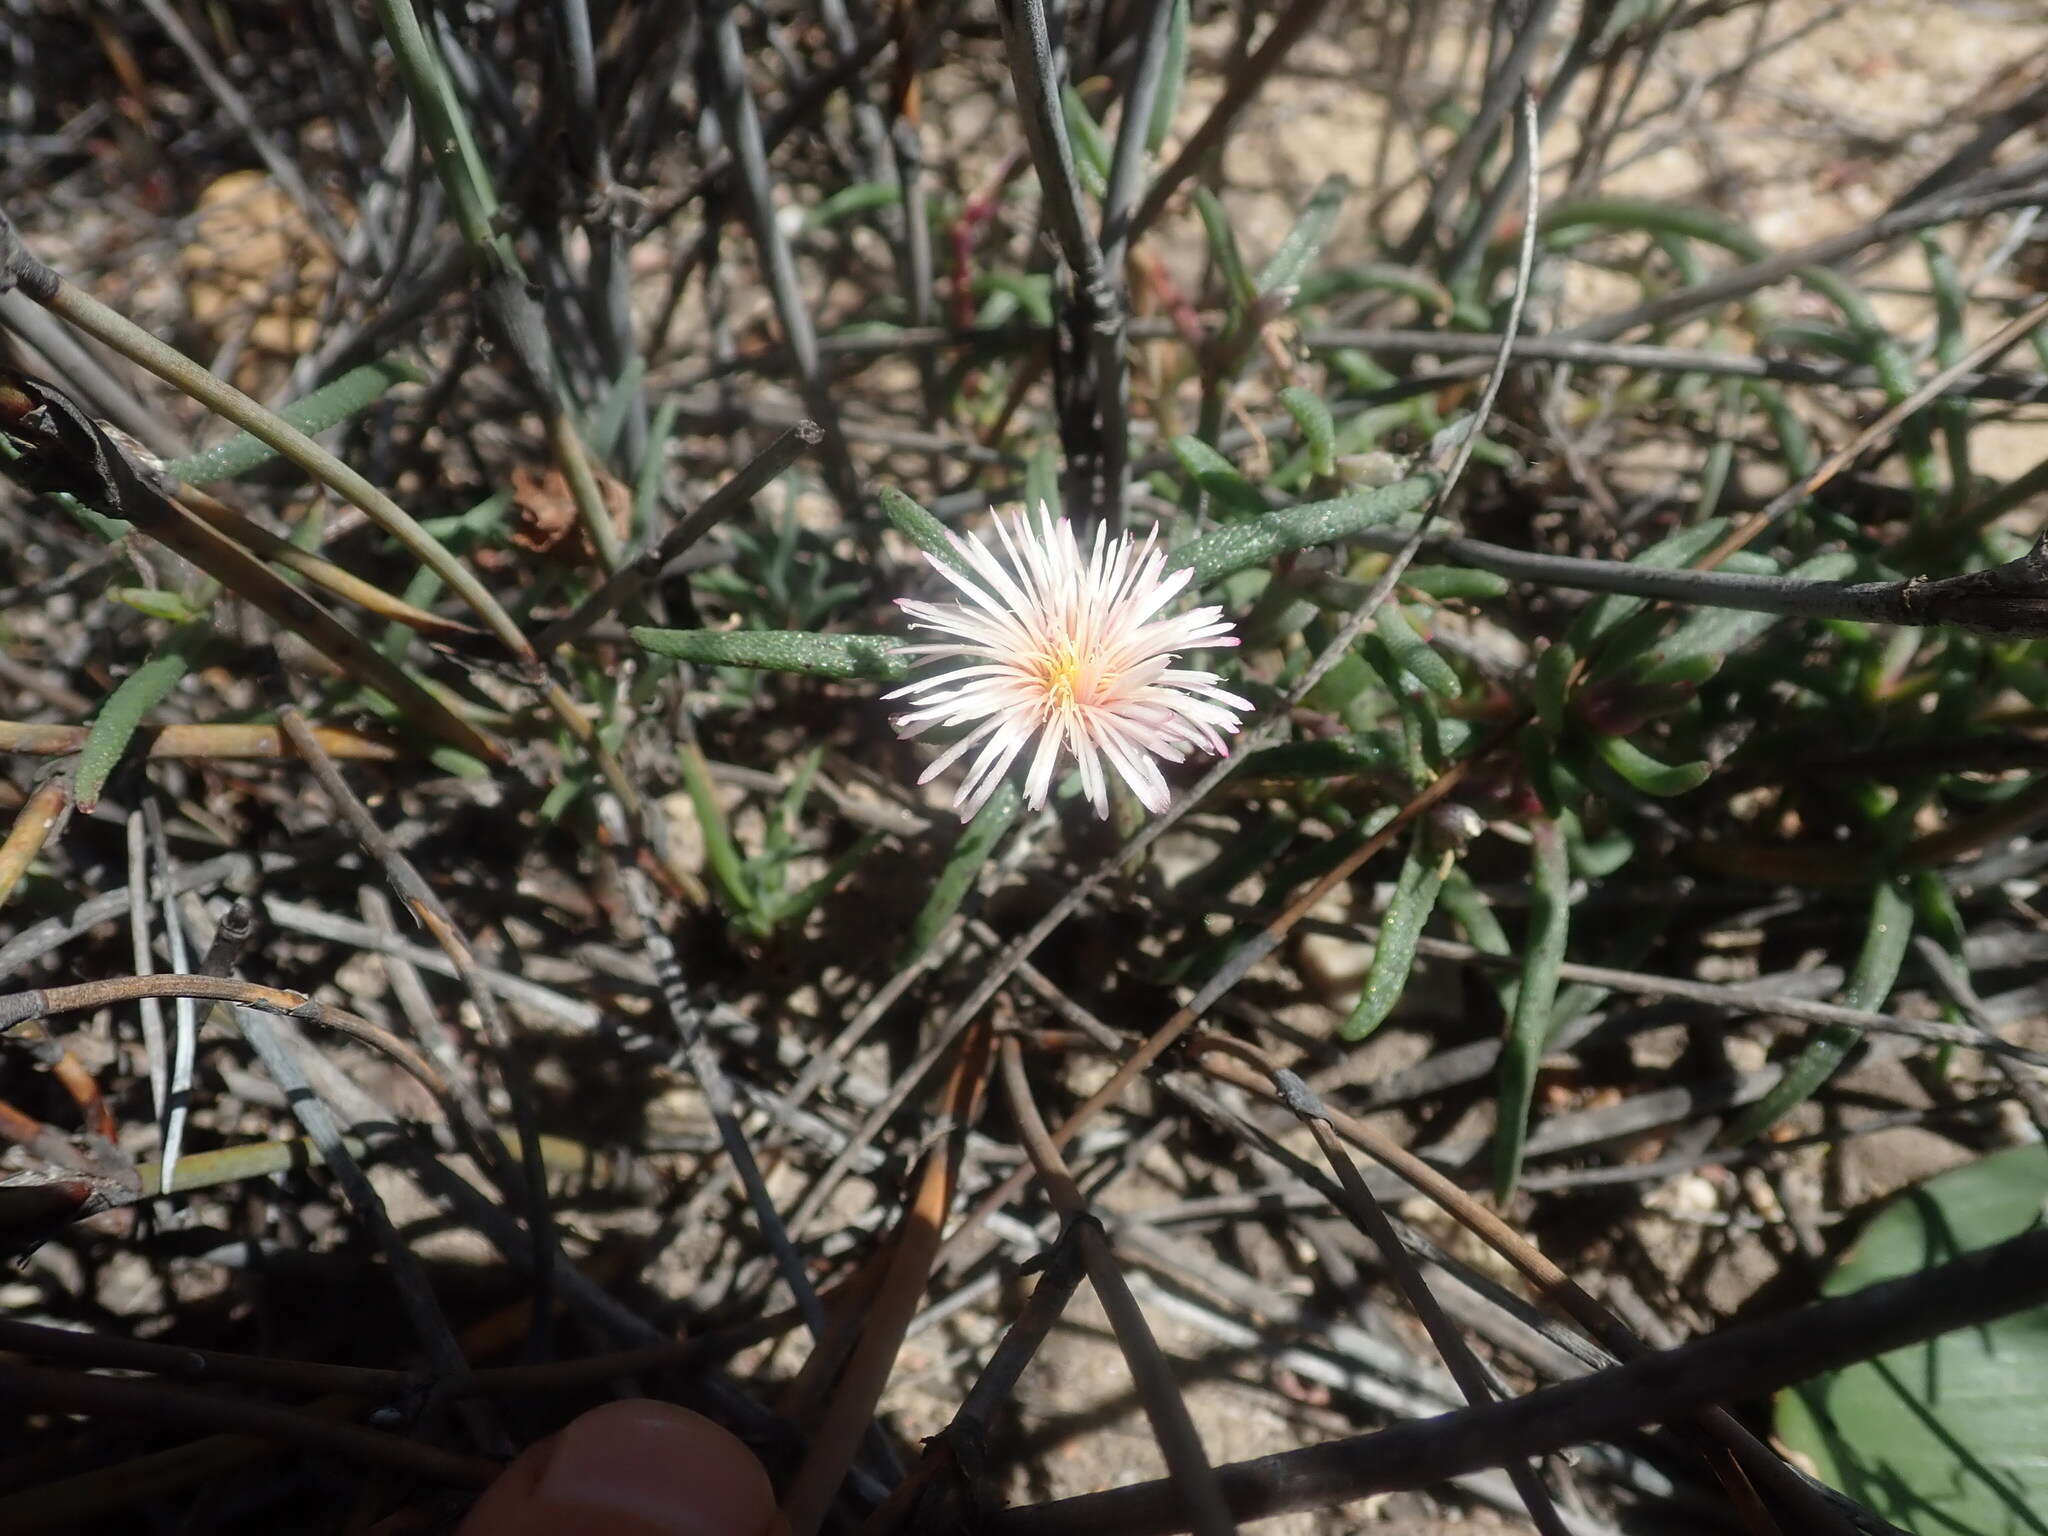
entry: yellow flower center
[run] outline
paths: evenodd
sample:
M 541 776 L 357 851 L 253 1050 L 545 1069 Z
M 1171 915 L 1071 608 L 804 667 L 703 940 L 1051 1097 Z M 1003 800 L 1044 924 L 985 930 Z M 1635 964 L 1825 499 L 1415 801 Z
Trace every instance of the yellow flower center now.
M 1074 708 L 1081 669 L 1080 660 L 1071 644 L 1062 642 L 1041 658 L 1039 667 L 1041 682 L 1046 694 L 1045 708 L 1048 713 L 1068 713 Z

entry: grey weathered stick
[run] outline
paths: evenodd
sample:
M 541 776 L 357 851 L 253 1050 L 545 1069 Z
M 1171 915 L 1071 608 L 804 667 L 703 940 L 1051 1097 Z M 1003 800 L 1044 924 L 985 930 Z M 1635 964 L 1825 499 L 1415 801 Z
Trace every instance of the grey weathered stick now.
M 1863 1010 L 1798 996 L 1766 985 L 1715 983 L 1566 961 L 1559 967 L 1559 979 L 1638 996 L 1682 999 L 1764 1020 L 1782 1019 L 1823 1025 L 1840 1024 L 1870 1033 L 1893 1035 L 1935 1043 L 1961 1045 L 2038 1067 L 2048 1067 L 2048 1054 L 1985 1036 L 1976 1028 Z M 1496 969 L 1511 969 L 1520 964 L 1518 957 L 1490 954 L 1464 942 L 1425 936 L 1418 943 L 1418 954 Z M 1349 938 L 1376 939 L 1378 927 L 1368 924 L 1333 924 L 1310 918 L 1300 924 L 1304 931 L 1332 933 Z M 1216 908 L 1250 920 L 1270 917 L 1266 910 L 1227 902 Z
M 337 1182 L 347 1204 L 377 1242 L 403 1310 L 440 1382 L 466 1389 L 469 1365 L 414 1254 L 396 1229 L 375 1188 L 347 1147 L 330 1106 L 317 1094 L 261 1006 L 237 1006 L 232 1009 L 234 1020 Z M 489 1452 L 506 1454 L 511 1447 L 494 1413 L 465 1398 L 458 1408 L 474 1440 Z M 160 979 L 177 985 L 180 995 L 237 1001 L 236 988 L 264 991 L 223 977 L 188 976 Z M 331 1025 L 341 1010 L 320 1010 L 309 1002 L 304 1008 L 279 1011 Z M 422 1060 L 409 1069 L 426 1084 L 434 1077 Z M 390 1040 L 385 1049 L 403 1062 L 404 1054 L 390 1050 L 397 1042 Z
M 278 186 L 286 191 L 337 257 L 347 246 L 346 236 L 330 205 L 311 190 L 291 153 L 266 129 L 254 107 L 224 74 L 168 0 L 140 0 L 144 8 L 186 58 L 197 75 L 241 131 Z
M 253 936 L 255 929 L 254 911 L 246 899 L 237 898 L 220 919 L 203 955 L 197 974 L 209 977 L 225 977 L 230 975 Z M 166 1188 L 175 1187 L 166 1170 L 163 1182 Z
M 542 656 L 573 640 L 644 591 L 670 562 L 680 557 L 717 524 L 736 512 L 785 470 L 804 450 L 818 447 L 825 435 L 817 423 L 804 419 L 785 430 L 742 469 L 664 535 L 656 545 L 634 557 L 568 615 L 547 627 L 534 642 Z
M 497 999 L 480 978 L 472 949 L 437 894 L 374 819 L 351 789 L 300 713 L 288 705 L 278 714 L 281 726 L 367 852 L 377 860 L 402 901 L 450 959 L 475 1007 L 506 1085 L 519 1142 L 520 1160 L 516 1175 L 500 1154 L 497 1137 L 472 1131 L 473 1150 L 525 1206 L 534 1255 L 533 1327 L 538 1336 L 552 1325 L 553 1256 L 560 1246 L 548 1200 L 545 1169 L 528 1081 L 511 1028 Z
M 1519 361 L 1619 367 L 1651 372 L 1761 379 L 1855 390 L 1881 390 L 1884 386 L 1872 367 L 1817 358 L 1710 351 L 1691 348 L 1594 340 L 1562 333 L 1518 337 L 1515 350 Z M 831 357 L 864 358 L 951 348 L 998 351 L 1044 342 L 1050 328 L 1010 322 L 991 327 L 910 326 L 891 332 L 842 334 L 819 338 L 820 352 Z M 1299 343 L 1314 352 L 1351 348 L 1397 356 L 1430 355 L 1463 359 L 1498 355 L 1501 337 L 1497 332 L 1451 332 L 1337 326 L 1303 329 Z M 1945 386 L 1942 396 L 2028 403 L 2048 398 L 2048 376 L 2034 373 L 1966 371 Z M 1126 328 L 1133 340 L 1172 341 L 1187 339 L 1173 321 L 1134 317 Z M 771 350 L 691 375 L 692 384 L 728 372 L 757 369 L 786 360 Z M 1363 408 L 1409 390 L 1405 380 L 1392 391 L 1373 391 L 1336 402 L 1337 411 Z M 1270 431 L 1284 431 L 1290 418 L 1275 416 Z
M 1487 245 L 1494 237 L 1502 215 L 1530 173 L 1526 159 L 1534 153 L 1528 139 L 1518 139 L 1512 159 L 1475 210 L 1461 210 L 1463 227 L 1449 253 L 1433 267 L 1436 273 L 1448 286 L 1456 287 L 1470 278 L 1481 262 Z M 1537 116 L 1546 133 L 1572 95 L 1574 85 L 1600 46 L 1608 13 L 1582 12 L 1570 45 L 1545 82 Z M 1531 5 L 1520 25 L 1515 51 L 1521 53 L 1532 32 L 1540 36 L 1549 18 L 1543 7 Z M 1525 82 L 1515 76 L 1513 59 L 1500 73 L 1500 87 L 1508 95 Z M 1468 144 L 1484 144 L 1475 128 L 1462 136 L 1456 153 L 1462 154 Z M 1484 116 L 1489 102 L 1481 102 L 1480 117 Z M 1511 15 L 1515 7 L 1503 6 Z
M 704 1012 L 693 999 L 672 942 L 663 928 L 651 882 L 629 857 L 619 862 L 618 875 L 641 930 L 640 940 L 658 978 L 664 1002 L 690 1072 L 696 1078 L 727 1155 L 778 1267 L 814 1340 L 822 1339 L 827 1329 L 823 1307 L 771 1196 L 740 1121 L 737 1100 L 716 1053 L 704 1033 Z M 629 846 L 624 815 L 615 802 L 605 801 L 600 811 L 609 832 L 621 846 Z
M 1122 267 L 1110 268 L 1089 222 L 1066 126 L 1052 52 L 1045 0 L 1001 0 L 997 7 L 1024 128 L 1041 188 L 1045 215 L 1069 274 L 1056 315 L 1056 355 L 1066 366 L 1055 369 L 1055 392 L 1065 455 L 1064 496 L 1073 515 L 1121 529 L 1128 454 L 1126 313 Z
M 148 843 L 143 815 L 139 810 L 131 813 L 127 824 L 128 886 L 126 890 L 133 961 L 138 975 L 156 971 L 152 947 L 152 924 L 148 898 L 150 888 Z M 168 1103 L 168 1056 L 160 1001 L 152 995 L 139 1000 L 139 1016 L 150 1085 L 152 1110 L 159 1126 L 163 1126 Z
M 2017 186 L 2001 183 L 1991 189 L 1903 209 L 1857 228 L 1724 272 L 1703 282 L 1560 330 L 1547 338 L 1550 346 L 1608 342 L 1630 331 L 1687 318 L 1780 281 L 1809 266 L 1828 266 L 1923 229 L 1967 221 L 2011 208 L 2048 203 L 2048 185 L 2034 179 Z M 1355 400 L 1362 407 L 1434 392 L 1456 381 L 1473 378 L 1485 370 L 1478 357 L 1464 357 L 1435 369 L 1411 376 Z
M 1122 101 L 1120 123 L 1103 200 L 1101 239 L 1104 264 L 1112 271 L 1121 270 L 1128 246 L 1132 210 L 1138 195 L 1153 111 L 1164 76 L 1175 0 L 1149 0 L 1143 31 L 1134 53 Z
M 322 1004 L 299 993 L 236 979 L 191 975 L 146 974 L 0 994 L 0 1034 L 24 1022 L 134 1001 L 146 996 L 165 998 L 185 997 L 224 1002 L 297 1020 L 351 1036 L 388 1056 L 418 1082 L 439 1105 L 447 1102 L 447 1087 L 427 1061 L 389 1031 L 346 1010 Z
M 406 947 L 394 924 L 390 900 L 381 886 L 367 882 L 358 888 L 358 908 L 374 936 L 387 980 L 418 1045 L 438 1065 L 458 1094 L 472 1094 L 475 1088 L 452 1044 L 452 1032 L 440 1017 L 416 967 L 404 952 Z M 488 1113 L 473 1113 L 466 1101 L 464 1111 L 480 1129 L 491 1125 Z M 277 924 L 276 904 L 266 905 L 266 914 Z M 453 967 L 438 951 L 435 955 L 453 975 Z
M 861 504 L 857 472 L 836 427 L 839 415 L 818 357 L 815 327 L 800 284 L 789 242 L 780 227 L 757 106 L 746 76 L 746 61 L 731 0 L 713 0 L 704 19 L 708 32 L 704 61 L 710 96 L 735 161 L 740 188 L 765 277 L 802 384 L 806 409 L 825 429 L 827 436 L 823 469 L 829 486 L 848 518 L 857 517 Z
M 1384 1382 L 1356 1366 L 1301 1344 L 1274 1350 L 1269 1327 L 1256 1326 L 1206 1303 L 1177 1284 L 1168 1284 L 1141 1270 L 1130 1278 L 1135 1293 L 1148 1305 L 1182 1324 L 1202 1331 L 1228 1350 L 1263 1359 L 1275 1366 L 1402 1417 L 1422 1417 L 1445 1410 L 1442 1402 L 1417 1400 L 1410 1392 Z M 1511 1481 L 1501 1472 L 1484 1470 L 1449 1479 L 1449 1486 L 1518 1518 L 1525 1508 Z M 1616 1526 L 1578 1514 L 1566 1516 L 1568 1536 L 1623 1536 Z M 1406 1529 L 1398 1523 L 1390 1527 L 1389 1536 Z M 1442 1527 L 1426 1526 L 1417 1529 L 1434 1532 Z
M 1743 1327 L 1724 1330 L 1688 1345 L 1499 1403 L 1218 1468 L 1226 1496 L 1239 1521 L 1331 1506 L 1381 1492 L 1429 1486 L 1461 1473 L 1618 1435 L 1640 1425 L 1670 1422 L 1719 1402 L 1756 1397 L 1855 1362 L 2039 1305 L 2048 1268 L 2048 1229 L 2037 1229 L 1940 1266 Z M 993 1536 L 1083 1536 L 1110 1529 L 1122 1536 L 1166 1536 L 1186 1529 L 1173 1483 L 1162 1480 L 998 1513 L 984 1527 Z
M 1200 1536 L 1231 1536 L 1235 1529 L 1202 1442 L 1176 1381 L 1119 1267 L 1103 1229 L 1071 1175 L 1059 1148 L 1054 1144 L 1033 1098 L 1017 1038 L 1009 1035 L 1002 1043 L 1002 1070 L 1008 1097 L 1021 1137 L 1052 1204 L 1075 1235 L 1096 1296 L 1105 1311 L 1186 1513 L 1188 1528 Z
M 1386 1214 L 1329 1124 L 1320 1102 L 1295 1073 L 1283 1071 L 1273 1075 L 1284 1105 L 1307 1125 L 1338 1178 L 1345 1195 L 1344 1210 L 1372 1242 L 1433 1342 L 1468 1403 L 1479 1404 L 1494 1401 L 1497 1395 L 1481 1365 L 1409 1257 Z M 1532 1464 L 1519 1458 L 1503 1464 L 1532 1521 L 1545 1536 L 1560 1536 L 1564 1527 Z
M 0 324 L 35 350 L 70 391 L 89 403 L 96 414 L 112 422 L 166 460 L 185 450 L 184 434 L 172 428 L 155 408 L 142 401 L 91 352 L 70 329 L 18 291 L 0 291 Z
M 562 138 L 577 185 L 574 190 L 583 211 L 582 223 L 589 246 L 586 286 L 590 332 L 607 377 L 614 386 L 627 375 L 635 355 L 623 243 L 610 206 L 614 191 L 604 107 L 600 97 L 591 18 L 587 0 L 555 0 L 547 9 L 556 35 L 562 44 L 567 126 Z M 618 457 L 622 463 L 636 463 L 645 449 L 647 420 L 644 392 L 636 388 L 623 420 Z
M 198 1027 L 197 1007 L 190 997 L 178 997 L 173 1004 L 173 1036 L 162 1125 L 161 1176 L 163 1189 L 176 1189 L 175 1175 L 189 1117 Z M 182 974 L 188 970 L 188 945 L 175 898 L 166 891 L 159 899 L 171 973 Z M 153 794 L 145 803 L 144 814 L 155 865 L 167 885 L 174 871 L 158 801 Z M 226 967 L 212 974 L 226 974 Z
M 1516 1230 L 1431 1165 L 1358 1118 L 1326 1105 L 1322 1112 L 1332 1128 L 1449 1213 L 1519 1271 L 1541 1293 L 1548 1304 L 1566 1313 L 1618 1358 L 1635 1359 L 1645 1352 L 1643 1344 L 1612 1314 Z M 1713 1444 L 1708 1450 L 1726 1486 L 1752 1518 L 1746 1522 L 1754 1531 L 1768 1529 L 1768 1518 L 1755 1501 L 1756 1491 L 1767 1491 L 1800 1520 L 1799 1530 L 1818 1536 L 1855 1536 L 1836 1496 L 1792 1468 L 1723 1408 L 1709 1405 L 1697 1414 Z M 1274 1081 L 1276 1067 L 1261 1050 L 1237 1040 L 1208 1037 L 1202 1067 L 1212 1075 L 1278 1099 L 1282 1094 Z M 1724 1464 L 1729 1454 L 1739 1463 L 1739 1471 Z
M 192 1429 L 201 1426 L 302 1448 L 321 1456 L 336 1456 L 406 1479 L 424 1477 L 459 1488 L 481 1488 L 501 1470 L 498 1461 L 446 1451 L 407 1436 L 345 1423 L 271 1403 L 199 1392 L 190 1388 L 10 1363 L 0 1370 L 0 1400 L 21 1408 L 96 1416 L 131 1417 Z
M 1528 90 L 1528 78 L 1557 6 L 1557 0 L 1535 0 L 1523 15 L 1514 19 L 1514 41 L 1488 80 L 1472 122 L 1459 136 L 1457 145 L 1432 182 L 1426 204 L 1406 239 L 1397 247 L 1395 259 L 1404 263 L 1415 260 L 1421 252 L 1437 242 L 1440 222 L 1449 198 L 1465 193 L 1482 156 L 1492 148 L 1498 128 L 1513 103 Z M 1526 177 L 1531 167 L 1540 167 L 1540 154 L 1535 142 L 1526 140 L 1527 160 L 1512 167 Z M 1533 223 L 1536 214 L 1532 205 L 1528 215 Z
M 262 898 L 265 917 L 277 927 L 399 959 L 406 964 L 456 979 L 462 975 L 443 951 L 414 943 L 370 924 L 343 917 L 318 908 L 268 895 Z M 581 1033 L 599 1029 L 604 1012 L 594 1004 L 551 990 L 525 977 L 494 968 L 478 966 L 475 974 L 501 999 L 546 1018 L 565 1029 Z
M 1478 568 L 1535 585 L 1640 596 L 1695 606 L 1719 607 L 1799 618 L 1830 619 L 1921 627 L 1952 626 L 1987 634 L 2029 636 L 2048 635 L 2048 553 L 2040 545 L 2005 565 L 1954 576 L 1875 582 L 1849 582 L 1683 569 L 1654 569 L 1638 564 L 1542 554 L 1450 535 L 1430 535 L 1419 546 L 1425 558 Z M 1406 542 L 1397 530 L 1369 529 L 1354 536 L 1357 544 L 1398 551 Z
M 32 962 L 100 924 L 117 919 L 130 908 L 130 887 L 120 887 L 84 901 L 68 915 L 46 919 L 20 932 L 0 948 L 0 981 L 8 978 Z M 295 868 L 333 849 L 315 842 L 294 853 L 226 854 L 183 868 L 173 880 L 155 882 L 176 894 L 207 888 L 222 881 Z
M 1968 975 L 1932 935 L 1922 934 L 1915 939 L 1915 948 L 1936 979 L 1972 1027 L 1980 1031 L 1987 1040 L 2000 1041 L 1996 1027 L 1975 990 Z M 2002 1052 L 1992 1053 L 1992 1065 L 2004 1076 L 2042 1137 L 2048 1140 L 2048 1087 L 2044 1087 L 2041 1073 Z
M 1294 46 L 1316 25 L 1328 0 L 1295 0 L 1276 20 L 1258 49 L 1233 73 L 1223 95 L 1171 163 L 1154 180 L 1130 225 L 1130 239 L 1135 239 L 1155 222 L 1181 184 L 1201 169 L 1211 154 L 1220 147 L 1240 113 L 1255 97 Z
M 1552 335 L 1519 338 L 1515 348 L 1521 362 L 1557 362 L 1589 367 L 1612 366 L 1642 371 L 1756 379 L 1858 390 L 1879 390 L 1885 386 L 1870 366 L 1784 356 L 1712 351 L 1691 348 L 1611 342 Z M 1498 334 L 1332 327 L 1303 331 L 1301 344 L 1313 350 L 1357 349 L 1401 356 L 1428 354 L 1449 357 L 1493 356 L 1499 345 Z M 2048 398 L 2048 378 L 2037 374 L 1966 372 L 1952 378 L 1940 392 L 1944 398 L 1969 398 L 2027 402 Z M 845 338 L 880 343 L 909 337 Z M 839 338 L 828 338 L 824 345 L 831 351 L 840 350 Z
M 1676 321 L 1761 289 L 1792 275 L 1804 267 L 1829 265 L 1895 239 L 1943 224 L 1962 222 L 2009 208 L 2027 206 L 2048 199 L 2048 189 L 2037 181 L 1913 206 L 1864 225 L 1722 273 L 1706 281 L 1558 331 L 1553 339 L 1607 341 L 1632 330 Z M 1403 387 L 1434 388 L 1451 379 L 1469 376 L 1478 370 L 1465 362 L 1439 370 L 1428 379 L 1403 380 Z

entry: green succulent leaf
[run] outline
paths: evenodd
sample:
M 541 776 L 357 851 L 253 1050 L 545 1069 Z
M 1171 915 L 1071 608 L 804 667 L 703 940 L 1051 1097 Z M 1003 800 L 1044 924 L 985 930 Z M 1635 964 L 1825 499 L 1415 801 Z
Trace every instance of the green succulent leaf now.
M 889 636 L 824 634 L 795 631 L 730 631 L 661 629 L 642 626 L 631 629 L 633 641 L 655 654 L 701 665 L 765 669 L 842 680 L 899 681 L 909 673 L 909 660 L 896 654 L 900 642 Z
M 1423 475 L 1387 486 L 1244 518 L 1182 547 L 1172 556 L 1172 565 L 1192 568 L 1194 587 L 1205 587 L 1236 572 L 1269 564 L 1283 553 L 1340 541 L 1366 529 L 1385 526 L 1422 509 L 1435 492 L 1437 480 Z

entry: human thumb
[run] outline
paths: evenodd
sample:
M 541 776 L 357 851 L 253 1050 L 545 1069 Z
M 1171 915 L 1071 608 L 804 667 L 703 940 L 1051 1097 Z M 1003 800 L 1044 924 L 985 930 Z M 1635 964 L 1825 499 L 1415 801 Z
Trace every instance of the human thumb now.
M 461 1526 L 458 1536 L 666 1536 L 770 1536 L 782 1528 L 773 1491 L 763 1467 L 742 1442 L 713 1421 L 679 1406 L 640 1399 L 614 1402 L 586 1412 L 555 1435 L 525 1450 L 482 1495 Z

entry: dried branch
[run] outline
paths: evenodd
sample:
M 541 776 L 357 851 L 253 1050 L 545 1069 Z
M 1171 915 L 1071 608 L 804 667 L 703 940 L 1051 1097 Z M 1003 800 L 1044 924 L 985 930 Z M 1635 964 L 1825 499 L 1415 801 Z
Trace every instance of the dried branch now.
M 1642 1425 L 1671 1421 L 1718 1402 L 1761 1396 L 1812 1377 L 1959 1329 L 1985 1323 L 2040 1304 L 2048 1249 L 2048 1230 L 2035 1230 L 1943 1265 L 1755 1324 L 1725 1330 L 1682 1347 L 1513 1399 L 1217 1469 L 1233 1514 L 1241 1522 L 1332 1506 L 1379 1493 L 1425 1487 L 1462 1473 L 1617 1435 Z M 1178 1491 L 1161 1480 L 997 1513 L 987 1523 L 991 1536 L 1077 1536 L 1113 1528 L 1123 1536 L 1166 1536 L 1189 1529 L 1180 1518 Z

